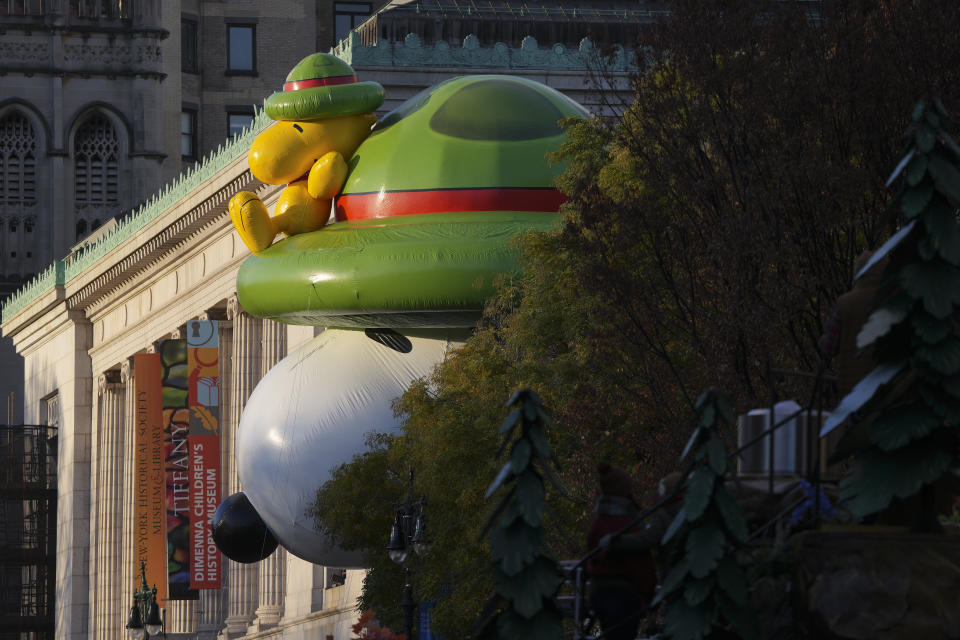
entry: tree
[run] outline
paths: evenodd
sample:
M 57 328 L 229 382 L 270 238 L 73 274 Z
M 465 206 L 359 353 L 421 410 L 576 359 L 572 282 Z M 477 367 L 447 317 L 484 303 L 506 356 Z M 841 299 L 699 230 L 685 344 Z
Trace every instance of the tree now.
M 507 404 L 512 410 L 499 429 L 504 441 L 499 449 L 501 454 L 509 447 L 509 458 L 494 479 L 484 496 L 490 498 L 502 487 L 509 487 L 485 527 L 490 533 L 494 590 L 487 606 L 488 616 L 479 623 L 476 638 L 496 640 L 522 637 L 531 640 L 559 640 L 563 634 L 562 615 L 556 604 L 556 594 L 564 579 L 556 560 L 545 554 L 541 548 L 546 510 L 546 478 L 552 478 L 551 465 L 557 463 L 547 440 L 548 419 L 537 394 L 528 390 L 520 390 L 513 394 Z
M 395 634 L 387 627 L 380 627 L 376 617 L 376 612 L 372 610 L 364 610 L 357 622 L 350 628 L 355 635 L 355 640 L 407 640 L 406 634 Z
M 652 27 L 644 45 L 651 52 L 649 67 L 634 80 L 635 98 L 619 119 L 571 123 L 558 158 L 567 164 L 559 184 L 568 197 L 562 227 L 553 233 L 528 234 L 518 241 L 523 274 L 503 281 L 474 337 L 427 380 L 413 384 L 396 405 L 405 420 L 403 434 L 384 443 L 388 477 L 405 478 L 410 465 L 417 469 L 415 493 L 426 497 L 433 549 L 417 571 L 418 598 L 438 601 L 433 618 L 443 636 L 463 637 L 470 632 L 491 585 L 483 561 L 490 553 L 479 533 L 485 514 L 482 497 L 487 479 L 495 475 L 496 429 L 501 399 L 521 386 L 535 390 L 552 409 L 556 427 L 549 435 L 571 502 L 546 498 L 562 523 L 548 540 L 559 558 L 581 555 L 596 459 L 606 458 L 630 471 L 648 488 L 675 465 L 683 444 L 683 426 L 700 388 L 725 388 L 739 410 L 766 404 L 763 361 L 785 368 L 815 370 L 821 319 L 837 295 L 849 288 L 854 257 L 894 230 L 880 215 L 890 202 L 882 180 L 899 158 L 898 136 L 918 95 L 939 94 L 948 107 L 960 104 L 960 71 L 954 45 L 960 17 L 952 0 L 857 0 L 816 3 L 817 16 L 805 15 L 807 3 L 676 0 L 672 15 Z M 388 526 L 363 515 L 377 509 L 349 510 L 356 523 L 337 520 L 328 529 L 380 558 Z M 382 613 L 396 602 L 402 583 L 380 590 L 394 568 L 374 564 L 362 600 Z M 321 493 L 320 502 L 335 510 L 333 495 L 357 495 L 368 474 L 349 464 Z M 401 496 L 395 484 L 372 485 L 369 500 L 390 504 Z M 365 548 L 362 528 L 378 533 L 376 544 Z
M 865 516 L 886 508 L 893 498 L 908 498 L 922 490 L 928 493 L 957 457 L 957 426 L 960 421 L 960 337 L 956 323 L 960 306 L 960 229 L 957 224 L 957 211 L 960 206 L 960 147 L 945 129 L 947 114 L 940 100 L 928 105 L 922 101 L 914 109 L 908 135 L 908 149 L 888 183 L 902 176 L 904 182 L 895 199 L 905 224 L 875 253 L 874 262 L 890 255 L 877 305 L 857 338 L 858 348 L 875 347 L 878 365 L 843 401 L 850 407 L 881 404 L 879 416 L 869 424 L 869 439 L 844 481 L 842 498 L 849 499 L 851 512 Z M 918 525 L 928 530 L 938 528 L 931 498 Z M 887 387 L 873 382 L 887 379 Z
M 683 505 L 664 535 L 663 544 L 667 545 L 666 554 L 671 561 L 660 591 L 654 601 L 667 600 L 665 635 L 672 640 L 700 640 L 719 637 L 758 638 L 759 634 L 746 580 L 733 552 L 748 541 L 747 524 L 735 500 L 724 488 L 724 476 L 727 472 L 728 454 L 718 434 L 721 426 L 732 427 L 735 419 L 730 399 L 724 394 L 711 390 L 701 394 L 695 406 L 697 425 L 681 456 L 681 461 L 692 453 L 695 467 L 688 468 L 683 480 L 689 478 Z

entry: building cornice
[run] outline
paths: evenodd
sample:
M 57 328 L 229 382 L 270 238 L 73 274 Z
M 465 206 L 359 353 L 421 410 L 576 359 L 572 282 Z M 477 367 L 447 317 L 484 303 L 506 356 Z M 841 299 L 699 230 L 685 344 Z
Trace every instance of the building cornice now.
M 124 36 L 129 37 L 149 37 L 160 40 L 168 38 L 170 34 L 168 30 L 160 27 L 142 26 L 134 26 L 123 20 L 116 20 L 109 24 L 97 21 L 89 24 L 49 24 L 32 17 L 5 16 L 0 22 L 0 36 L 10 32 L 21 32 L 26 35 L 31 35 L 36 32 L 58 35 L 75 35 L 86 37 L 93 35 L 106 35 L 112 37 Z
M 246 165 L 246 154 L 254 137 L 272 122 L 259 110 L 250 127 L 186 171 L 151 198 L 148 202 L 127 214 L 116 226 L 93 243 L 52 264 L 37 277 L 8 298 L 3 307 L 3 333 L 9 335 L 37 316 L 48 305 L 69 297 L 71 308 L 80 308 L 93 303 L 112 279 L 128 280 L 164 253 L 172 250 L 198 229 L 209 223 L 222 213 L 230 196 L 238 190 L 254 188 L 259 184 L 251 175 Z
M 67 285 L 65 291 L 68 308 L 91 308 L 118 291 L 128 289 L 134 282 L 153 276 L 169 256 L 180 253 L 184 245 L 210 227 L 219 224 L 224 225 L 228 200 L 240 190 L 255 190 L 260 184 L 246 167 L 246 157 L 240 159 L 217 180 L 211 180 L 208 186 L 213 187 L 212 192 L 196 194 L 203 199 L 198 205 L 189 207 L 184 204 L 171 210 L 157 222 L 158 229 L 147 229 L 143 242 L 130 243 L 105 256 Z M 123 258 L 122 253 L 130 251 L 130 244 L 136 247 Z M 196 197 L 188 199 L 194 203 Z
M 22 75 L 26 77 L 31 77 L 36 75 L 45 76 L 87 79 L 95 77 L 114 79 L 118 77 L 145 78 L 150 78 L 162 81 L 167 77 L 167 73 L 147 70 L 116 70 L 80 69 L 59 69 L 48 67 L 25 67 L 7 68 L 0 70 L 0 77 L 7 75 Z
M 626 73 L 638 71 L 633 50 L 614 45 L 610 54 L 602 53 L 588 38 L 584 38 L 576 50 L 558 43 L 548 47 L 541 47 L 533 36 L 524 37 L 520 47 L 512 47 L 500 41 L 490 46 L 482 45 L 478 37 L 472 34 L 465 37 L 460 45 L 452 45 L 442 40 L 433 44 L 424 44 L 416 33 L 409 33 L 402 42 L 389 42 L 383 39 L 374 45 L 364 45 L 356 31 L 352 31 L 348 37 L 330 51 L 356 69 L 369 67 L 410 68 L 442 68 L 446 70 L 469 69 L 527 70 L 554 71 L 600 71 L 610 73 Z

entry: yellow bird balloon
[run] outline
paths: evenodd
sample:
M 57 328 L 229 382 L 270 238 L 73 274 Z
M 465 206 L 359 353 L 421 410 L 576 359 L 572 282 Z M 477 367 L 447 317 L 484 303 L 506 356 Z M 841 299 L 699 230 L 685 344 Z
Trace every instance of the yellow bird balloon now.
M 280 195 L 272 217 L 257 195 L 248 191 L 240 191 L 229 201 L 229 214 L 241 238 L 254 254 L 269 248 L 278 232 L 287 236 L 316 230 L 324 226 L 330 215 L 331 201 L 341 190 L 347 175 L 347 160 L 368 135 L 376 119 L 372 112 L 383 102 L 384 94 L 382 86 L 375 82 L 358 82 L 353 68 L 331 54 L 315 53 L 303 59 L 289 74 L 283 90 L 270 96 L 264 105 L 267 115 L 277 121 L 255 138 L 248 155 L 249 166 L 254 177 L 268 184 L 288 184 Z

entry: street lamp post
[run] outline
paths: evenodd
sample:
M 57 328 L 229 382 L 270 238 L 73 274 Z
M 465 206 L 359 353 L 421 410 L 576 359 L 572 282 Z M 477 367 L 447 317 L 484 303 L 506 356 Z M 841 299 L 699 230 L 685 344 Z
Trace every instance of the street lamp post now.
M 152 590 L 148 588 L 145 573 L 145 562 L 141 561 L 141 587 L 133 593 L 133 604 L 130 611 L 130 616 L 126 626 L 130 637 L 134 640 L 146 640 L 150 638 L 165 635 L 156 597 L 157 591 L 155 584 Z
M 412 498 L 413 471 L 410 471 L 407 500 L 395 508 L 395 520 L 393 524 L 387 549 L 389 557 L 398 564 L 403 565 L 410 556 L 410 550 L 420 556 L 426 552 L 426 538 L 424 516 L 423 512 L 425 504 L 423 499 L 415 501 Z M 400 605 L 404 612 L 406 640 L 413 640 L 413 620 L 417 604 L 414 599 L 409 567 L 405 567 L 405 585 Z

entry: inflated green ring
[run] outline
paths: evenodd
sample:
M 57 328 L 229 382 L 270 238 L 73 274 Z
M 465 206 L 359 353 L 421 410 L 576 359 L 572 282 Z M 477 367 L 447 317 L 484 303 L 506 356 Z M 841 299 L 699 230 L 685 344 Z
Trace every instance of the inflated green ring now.
M 381 105 L 385 96 L 384 89 L 378 82 L 364 81 L 347 84 L 323 86 L 293 91 L 277 92 L 268 97 L 265 103 L 266 114 L 272 119 L 282 121 L 295 121 L 337 117 L 371 112 Z
M 473 327 L 492 292 L 496 275 L 517 270 L 517 254 L 509 239 L 527 230 L 551 230 L 559 220 L 558 213 L 524 212 L 473 212 L 414 215 L 364 221 L 336 223 L 314 232 L 292 236 L 245 260 L 237 276 L 237 293 L 243 307 L 249 314 L 294 324 L 340 327 Z

